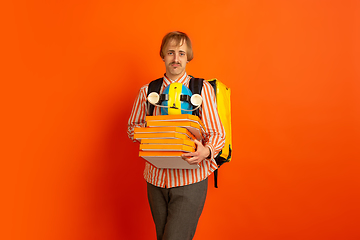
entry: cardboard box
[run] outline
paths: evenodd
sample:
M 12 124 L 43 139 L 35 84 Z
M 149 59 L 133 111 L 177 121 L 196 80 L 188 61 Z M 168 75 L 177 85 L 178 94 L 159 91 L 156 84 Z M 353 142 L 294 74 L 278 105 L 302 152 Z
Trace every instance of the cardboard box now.
M 199 168 L 199 164 L 193 165 L 191 165 L 183 159 L 182 159 L 181 155 L 185 152 L 169 152 L 149 151 L 139 151 L 139 156 L 143 158 L 151 164 L 158 168 L 180 169 L 195 169 Z

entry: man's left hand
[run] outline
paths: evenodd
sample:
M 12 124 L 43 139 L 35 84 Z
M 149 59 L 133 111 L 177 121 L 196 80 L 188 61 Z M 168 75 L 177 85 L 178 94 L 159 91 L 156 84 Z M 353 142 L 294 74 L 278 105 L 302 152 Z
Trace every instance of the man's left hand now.
M 210 148 L 206 146 L 202 146 L 204 145 L 199 141 L 195 139 L 194 141 L 197 146 L 197 148 L 196 152 L 194 152 L 182 154 L 182 158 L 192 165 L 198 164 L 202 161 L 210 156 L 211 152 L 210 153 Z

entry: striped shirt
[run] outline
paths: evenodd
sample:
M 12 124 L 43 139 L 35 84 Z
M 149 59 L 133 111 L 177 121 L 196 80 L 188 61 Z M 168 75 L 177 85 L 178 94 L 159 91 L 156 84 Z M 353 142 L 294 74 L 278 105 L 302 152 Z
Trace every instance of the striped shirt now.
M 211 173 L 217 169 L 217 165 L 214 158 L 224 146 L 225 140 L 225 132 L 218 114 L 214 90 L 212 86 L 206 81 L 204 80 L 201 95 L 203 99 L 202 107 L 200 108 L 199 115 L 207 130 L 202 144 L 209 147 L 211 151 L 211 159 L 205 159 L 199 163 L 200 168 L 196 169 L 167 169 L 157 168 L 147 162 L 145 164 L 144 177 L 147 182 L 158 187 L 165 188 L 169 188 L 193 184 L 201 181 L 207 178 Z M 133 106 L 132 112 L 128 121 L 128 137 L 134 141 L 134 127 L 145 127 L 146 107 L 146 103 L 148 84 L 141 87 Z M 189 87 L 190 76 L 185 73 L 185 74 L 175 81 L 168 78 L 164 75 L 163 82 L 160 92 L 162 92 L 171 82 L 179 82 Z M 155 106 L 153 115 L 161 115 L 160 107 Z

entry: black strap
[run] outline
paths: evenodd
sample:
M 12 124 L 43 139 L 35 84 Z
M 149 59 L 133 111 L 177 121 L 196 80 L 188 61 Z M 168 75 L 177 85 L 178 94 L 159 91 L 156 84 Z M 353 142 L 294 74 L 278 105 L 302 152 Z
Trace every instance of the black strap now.
M 217 168 L 214 172 L 214 184 L 215 188 L 218 188 L 218 170 Z
M 155 92 L 160 93 L 160 90 L 163 82 L 163 78 L 159 78 L 159 79 L 154 80 L 149 83 L 148 88 L 147 97 L 151 92 Z M 146 102 L 147 106 L 147 111 L 146 111 L 148 116 L 152 116 L 153 114 L 154 109 L 154 105 L 150 104 L 147 100 Z
M 194 78 L 192 78 L 189 83 L 189 88 L 192 92 L 194 94 L 200 94 L 201 96 L 201 92 L 203 84 L 204 79 Z M 216 169 L 214 172 L 214 184 L 215 188 L 218 188 L 218 170 L 220 169 Z M 214 89 L 215 95 L 216 97 L 216 81 L 209 81 L 209 82 Z M 193 114 L 199 116 L 199 109 L 198 109 L 194 111 L 193 110 Z M 219 153 L 215 160 L 216 160 L 216 162 L 219 157 L 220 153 Z M 218 163 L 218 167 L 220 167 L 221 163 L 220 166 Z
M 191 103 L 191 97 L 189 95 L 185 95 L 181 94 L 180 97 L 180 101 L 185 102 Z M 169 99 L 169 94 L 160 94 L 159 99 L 159 103 L 163 102 L 164 101 L 168 101 Z
M 180 101 L 185 102 L 191 103 L 191 97 L 188 95 L 182 95 L 181 93 L 180 97 Z
M 223 162 L 221 161 L 220 160 L 221 156 L 220 158 L 221 153 L 221 151 L 215 158 L 216 163 L 217 161 L 218 168 L 214 172 L 214 182 L 215 188 L 218 188 L 218 171 L 220 166 L 221 166 Z M 216 80 L 210 80 L 212 81 L 208 81 L 213 88 L 215 93 L 215 98 L 216 96 L 217 91 L 216 86 Z
M 203 87 L 203 83 L 204 79 L 200 78 L 196 78 L 192 77 L 190 80 L 189 84 L 189 88 L 192 93 L 193 94 L 197 94 L 201 95 L 202 87 Z M 192 114 L 198 116 L 199 116 L 199 109 L 198 109 L 194 111 L 193 110 Z
M 159 100 L 159 104 L 160 103 L 164 101 L 168 101 L 169 99 L 169 95 L 167 94 L 160 94 Z
M 208 81 L 213 88 L 215 93 L 215 98 L 217 93 L 216 83 L 216 79 L 212 80 L 208 80 Z

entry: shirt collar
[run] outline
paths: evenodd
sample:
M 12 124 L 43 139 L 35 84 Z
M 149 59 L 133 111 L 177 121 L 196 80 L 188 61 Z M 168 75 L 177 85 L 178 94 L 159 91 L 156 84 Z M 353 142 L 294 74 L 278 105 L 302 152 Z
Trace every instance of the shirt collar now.
M 167 85 L 174 82 L 178 82 L 184 84 L 185 84 L 189 77 L 185 71 L 184 74 L 176 80 L 172 80 L 166 76 L 166 75 L 165 73 L 163 78 L 166 84 Z

